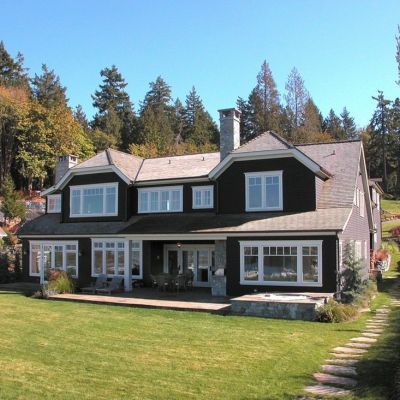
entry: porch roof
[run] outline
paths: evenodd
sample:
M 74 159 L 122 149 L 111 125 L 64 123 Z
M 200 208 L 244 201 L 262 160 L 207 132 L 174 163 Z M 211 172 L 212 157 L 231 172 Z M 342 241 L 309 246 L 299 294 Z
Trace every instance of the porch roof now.
M 96 222 L 74 223 L 61 223 L 59 215 L 55 214 L 46 214 L 24 225 L 19 232 L 19 236 L 34 235 L 48 236 L 59 235 L 83 236 L 92 235 L 135 235 L 180 234 L 207 234 L 252 233 L 275 232 L 279 233 L 290 232 L 329 231 L 342 231 L 351 212 L 351 208 L 331 208 L 299 213 L 272 213 L 230 214 L 199 213 L 193 214 L 171 214 L 165 215 L 157 214 L 132 217 L 130 220 L 121 222 Z

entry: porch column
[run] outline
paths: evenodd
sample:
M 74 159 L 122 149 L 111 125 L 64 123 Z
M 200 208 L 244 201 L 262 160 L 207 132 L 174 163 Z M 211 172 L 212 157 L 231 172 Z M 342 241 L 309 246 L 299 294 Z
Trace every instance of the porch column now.
M 125 240 L 125 253 L 124 260 L 125 258 L 124 265 L 124 288 L 125 292 L 131 292 L 132 290 L 132 270 L 130 264 L 131 249 L 130 242 L 129 240 Z
M 226 240 L 215 240 L 215 264 L 213 274 L 211 278 L 212 296 L 226 296 L 226 278 L 225 274 L 226 266 Z

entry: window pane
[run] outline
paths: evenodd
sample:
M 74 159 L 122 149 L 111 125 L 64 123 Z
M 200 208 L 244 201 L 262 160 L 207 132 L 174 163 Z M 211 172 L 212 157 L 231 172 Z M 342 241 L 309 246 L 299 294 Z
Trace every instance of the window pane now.
M 118 251 L 117 254 L 117 274 L 122 275 L 124 275 L 124 262 L 125 258 L 124 255 L 124 251 Z
M 71 211 L 72 214 L 80 214 L 80 190 L 73 189 L 72 192 Z
M 197 190 L 195 192 L 195 205 L 197 206 L 201 206 L 201 191 Z
M 258 248 L 256 247 L 245 247 L 244 264 L 244 280 L 254 281 L 258 281 Z
M 72 275 L 73 276 L 77 276 L 77 253 L 75 252 L 66 252 L 66 272 Z
M 264 281 L 297 281 L 297 256 L 276 255 L 274 256 L 270 255 L 268 256 L 264 256 Z
M 106 250 L 106 273 L 109 275 L 114 275 L 115 273 L 115 265 L 114 254 L 114 250 Z
M 55 246 L 54 247 L 54 267 L 57 269 L 63 269 L 63 246 L 59 246 L 57 245 Z
M 97 274 L 102 274 L 103 272 L 103 266 L 102 268 L 103 262 L 103 251 L 101 250 L 95 250 L 94 253 L 94 273 Z
M 83 189 L 83 207 L 82 214 L 103 214 L 103 188 L 94 188 L 92 189 Z
M 210 206 L 211 204 L 211 191 L 209 190 L 205 190 L 204 192 L 203 190 L 204 198 L 204 206 Z
M 310 247 L 308 247 L 308 253 L 312 255 L 304 255 L 304 251 L 303 254 L 303 281 L 306 282 L 318 282 L 318 247 L 314 246 Z
M 174 190 L 170 193 L 172 193 L 172 198 L 170 211 L 179 211 L 181 208 L 181 194 L 180 190 Z
M 168 211 L 169 209 L 169 198 L 170 192 L 166 191 L 162 191 L 161 194 L 161 205 L 160 210 L 163 211 Z
M 159 192 L 150 192 L 150 210 L 153 211 L 158 211 L 159 207 Z
M 41 259 L 40 245 L 32 245 L 31 248 L 30 262 L 31 268 L 31 273 L 37 274 L 40 273 L 40 257 Z
M 106 190 L 106 198 L 105 200 L 106 204 L 106 208 L 105 212 L 108 214 L 111 214 L 116 212 L 116 206 L 115 208 L 116 202 L 116 188 L 114 187 L 107 187 Z
M 252 209 L 253 208 L 261 208 L 262 206 L 262 191 L 261 178 L 259 177 L 250 177 L 248 181 L 248 196 L 249 196 L 248 200 L 249 202 L 248 207 Z
M 274 208 L 279 207 L 279 177 L 266 177 L 266 188 L 265 186 L 266 194 L 266 207 L 269 208 Z
M 143 212 L 147 212 L 148 210 L 148 192 L 140 192 L 140 211 Z
M 132 271 L 132 275 L 133 277 L 138 276 L 140 276 L 140 251 L 136 250 L 132 252 L 131 267 Z

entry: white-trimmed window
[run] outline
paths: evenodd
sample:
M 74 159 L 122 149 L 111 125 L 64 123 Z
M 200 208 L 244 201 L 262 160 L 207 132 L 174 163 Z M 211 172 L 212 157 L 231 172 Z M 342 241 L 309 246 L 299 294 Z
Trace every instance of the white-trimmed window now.
M 341 241 L 339 241 L 339 248 L 338 246 L 339 254 L 339 259 L 338 261 L 340 269 L 343 265 L 343 242 Z
M 365 213 L 365 200 L 364 193 L 360 191 L 360 200 L 359 204 L 360 216 L 363 217 L 364 217 Z
M 92 276 L 96 277 L 101 274 L 106 274 L 109 278 L 115 275 L 124 276 L 125 272 L 125 263 L 128 259 L 132 270 L 132 278 L 137 279 L 142 278 L 142 245 L 140 241 L 130 241 L 113 239 L 92 239 Z
M 107 216 L 114 216 L 118 215 L 118 182 L 111 183 L 97 184 L 90 185 L 70 186 L 70 217 L 84 217 Z
M 380 210 L 380 195 L 378 192 L 376 195 L 376 205 L 378 210 Z
M 354 244 L 354 257 L 358 260 L 362 259 L 362 242 L 359 240 L 357 240 L 353 242 Z
M 53 195 L 48 195 L 47 198 L 47 212 L 50 213 L 60 213 L 61 211 L 61 194 L 57 194 Z
M 288 286 L 322 286 L 322 241 L 262 241 L 258 242 L 250 241 L 240 241 L 240 283 L 243 285 L 265 285 Z
M 192 189 L 192 208 L 195 209 L 200 209 L 213 208 L 213 196 L 214 190 L 213 186 L 193 186 Z
M 245 173 L 246 187 L 246 211 L 268 211 L 281 210 L 283 209 L 282 188 L 282 171 L 270 171 L 266 172 L 259 172 Z
M 30 251 L 29 255 L 30 259 L 29 266 L 29 272 L 30 276 L 41 276 L 42 272 L 45 277 L 49 270 L 62 270 L 68 272 L 73 278 L 78 276 L 78 241 L 30 241 Z
M 169 187 L 149 188 L 138 188 L 138 213 L 153 213 L 176 212 L 183 212 L 183 186 L 167 186 Z

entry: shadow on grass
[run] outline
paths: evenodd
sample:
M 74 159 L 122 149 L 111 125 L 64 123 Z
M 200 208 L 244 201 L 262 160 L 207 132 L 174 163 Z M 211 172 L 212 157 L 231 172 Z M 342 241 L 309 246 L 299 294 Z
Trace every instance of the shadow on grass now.
M 394 392 L 397 371 L 400 366 L 400 307 L 395 307 L 392 311 L 389 318 L 390 324 L 378 340 L 377 344 L 372 346 L 367 354 L 357 365 L 357 370 L 359 374 L 359 385 L 354 392 L 356 398 L 365 399 L 395 399 Z M 391 290 L 399 283 L 399 274 L 396 279 L 385 279 L 378 286 L 379 292 L 387 293 L 392 297 L 400 298 L 400 289 L 390 295 Z M 400 272 L 400 262 L 397 262 L 397 272 Z

